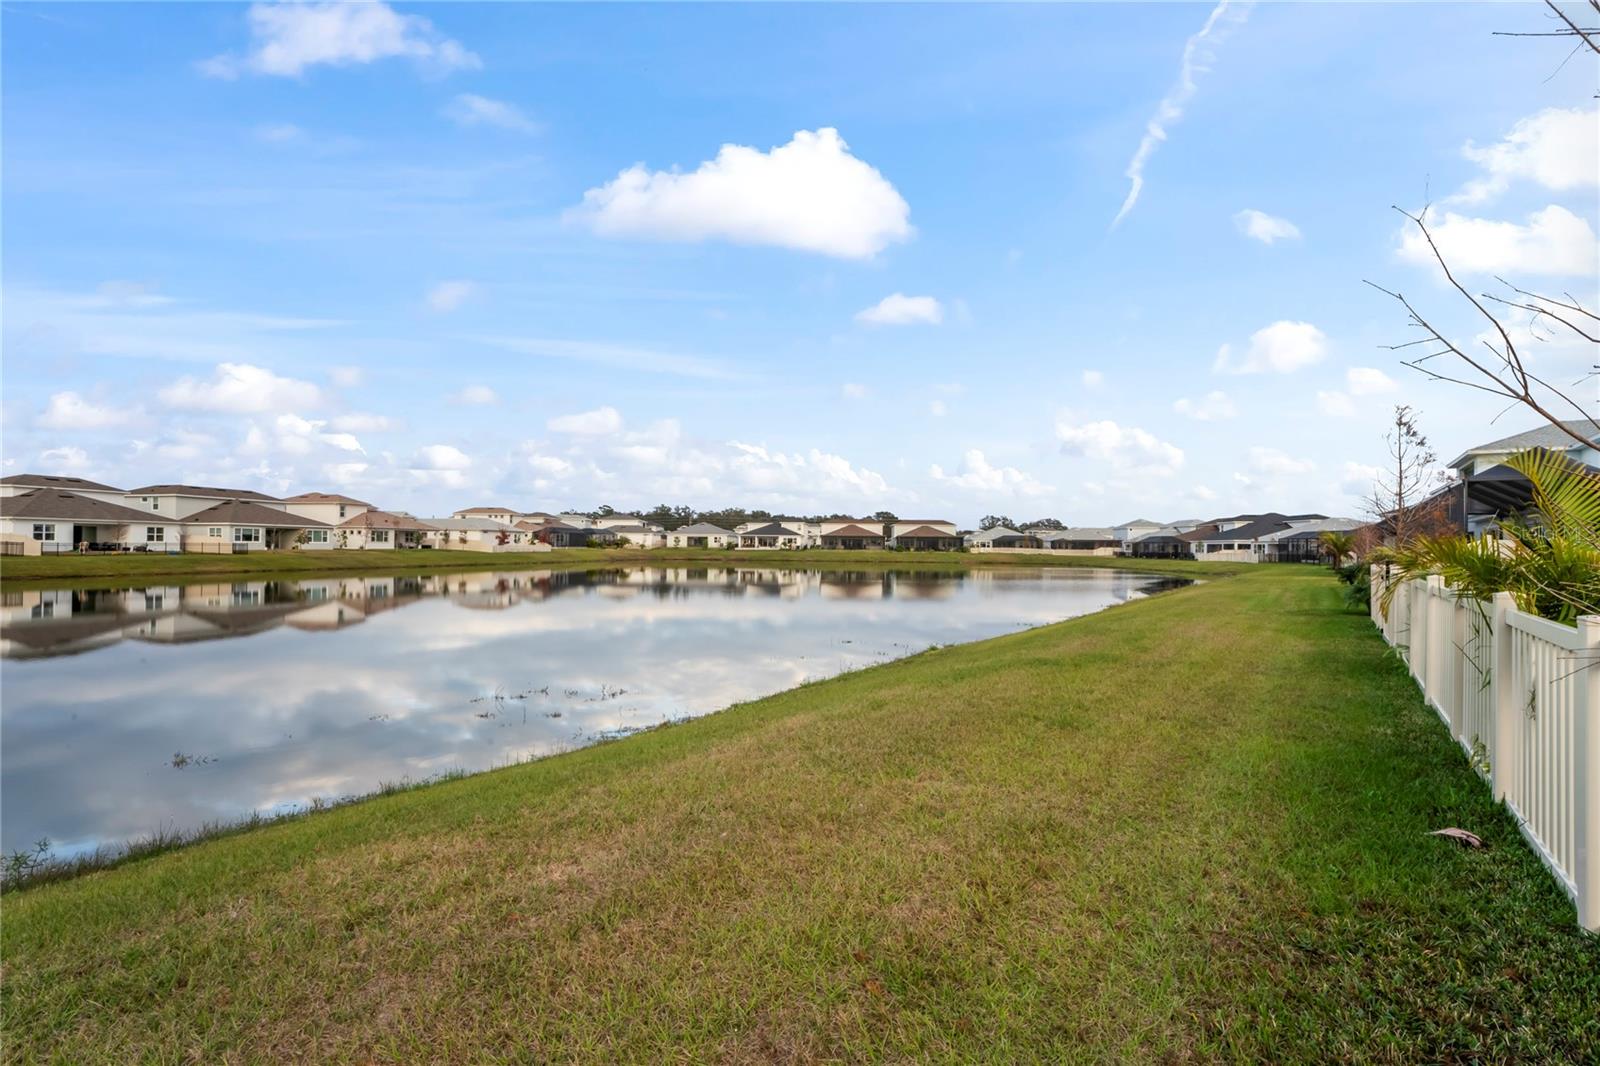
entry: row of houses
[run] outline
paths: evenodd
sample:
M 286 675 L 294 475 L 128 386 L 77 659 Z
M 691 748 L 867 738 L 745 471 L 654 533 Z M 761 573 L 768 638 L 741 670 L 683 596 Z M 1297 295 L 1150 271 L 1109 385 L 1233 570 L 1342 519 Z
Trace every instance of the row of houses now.
M 461 509 L 451 516 L 454 522 L 489 522 L 512 528 L 558 547 L 619 543 L 642 548 L 691 548 L 761 550 L 798 550 L 814 548 L 841 550 L 897 549 L 902 550 L 958 550 L 964 541 L 954 522 L 941 519 L 898 520 L 887 522 L 855 518 L 824 520 L 777 519 L 747 522 L 730 529 L 702 522 L 671 530 L 633 514 L 586 515 L 577 513 L 521 512 L 499 506 L 478 506 Z
M 1273 562 L 1309 562 L 1321 559 L 1320 536 L 1325 531 L 1351 531 L 1365 525 L 1362 520 L 1314 514 L 1287 515 L 1271 512 L 1209 519 L 1183 519 L 1165 522 L 1137 519 L 1109 527 L 1029 528 L 1014 530 L 1003 526 L 972 533 L 966 539 L 967 548 L 976 551 L 1049 551 L 1093 555 L 1156 558 L 1197 558 L 1215 561 Z
M 761 520 L 728 529 L 702 522 L 670 530 L 632 514 L 591 515 L 518 510 L 501 506 L 466 507 L 447 517 L 419 518 L 340 494 L 311 492 L 280 498 L 251 490 L 171 484 L 122 489 L 76 477 L 23 474 L 0 479 L 0 548 L 11 554 L 43 554 L 69 551 L 244 552 L 267 550 L 394 549 L 425 548 L 512 553 L 622 544 L 638 548 L 695 548 L 752 551 L 842 550 L 985 551 L 1043 551 L 1100 555 L 1180 556 L 1258 561 L 1316 557 L 1316 536 L 1325 529 L 1354 529 L 1360 522 L 1317 515 L 1266 514 L 1160 523 L 1137 519 L 1114 527 L 994 528 L 965 534 L 945 519 Z
M 1224 561 L 1312 561 L 1319 556 L 1318 538 L 1323 532 L 1356 530 L 1365 522 L 1319 514 L 1256 513 L 1158 522 L 1140 519 L 1103 527 L 993 529 L 965 532 L 943 519 L 835 520 L 765 519 L 727 528 L 701 522 L 671 530 L 633 514 L 592 515 L 519 510 L 502 506 L 468 506 L 445 517 L 421 518 L 335 493 L 307 492 L 282 498 L 244 489 L 165 484 L 123 489 L 77 477 L 20 473 L 0 479 L 0 553 L 36 554 L 78 551 L 231 552 L 293 550 L 430 548 L 509 553 L 623 544 L 638 548 L 695 548 L 758 551 L 804 550 L 1031 551 L 1147 557 L 1188 557 Z M 1496 517 L 1528 507 L 1532 487 L 1503 461 L 1528 448 L 1545 448 L 1592 472 L 1600 465 L 1600 435 L 1589 421 L 1573 421 L 1567 427 L 1590 441 L 1584 446 L 1556 426 L 1546 426 L 1467 449 L 1450 464 L 1456 476 L 1436 499 L 1451 525 L 1470 535 L 1492 530 Z

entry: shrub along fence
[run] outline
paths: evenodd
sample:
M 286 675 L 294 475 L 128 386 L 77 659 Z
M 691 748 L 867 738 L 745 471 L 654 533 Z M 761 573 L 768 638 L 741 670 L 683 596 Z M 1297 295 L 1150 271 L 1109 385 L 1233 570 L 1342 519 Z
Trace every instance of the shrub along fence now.
M 1387 641 L 1399 651 L 1426 698 L 1479 772 L 1514 814 L 1525 837 L 1577 907 L 1579 924 L 1600 933 L 1600 616 L 1582 616 L 1572 628 L 1516 609 L 1509 593 L 1499 593 L 1489 602 L 1460 598 L 1438 576 L 1412 580 L 1397 588 L 1386 618 L 1380 607 L 1385 580 L 1384 567 L 1372 567 L 1372 618 Z

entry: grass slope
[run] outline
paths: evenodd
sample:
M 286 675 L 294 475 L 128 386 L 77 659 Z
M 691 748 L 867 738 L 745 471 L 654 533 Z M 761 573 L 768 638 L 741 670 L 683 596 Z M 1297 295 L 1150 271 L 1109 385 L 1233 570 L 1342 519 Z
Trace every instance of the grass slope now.
M 952 570 L 1003 567 L 1074 566 L 1190 576 L 1221 576 L 1244 571 L 1254 564 L 1037 554 L 1020 555 L 954 552 L 833 551 L 729 551 L 698 549 L 583 549 L 537 553 L 493 554 L 465 551 L 367 551 L 261 552 L 236 555 L 172 555 L 126 554 L 5 557 L 0 563 L 0 581 L 8 586 L 84 584 L 90 579 L 187 578 L 199 580 L 224 576 L 288 578 L 313 574 L 413 574 L 449 570 L 519 570 L 593 568 L 618 565 L 735 566 L 739 567 Z
M 1600 942 L 1578 933 L 1571 909 L 1361 615 L 1341 612 L 1336 584 L 1309 569 L 1269 568 L 1027 633 L 935 651 L 744 705 L 722 714 L 533 764 L 394 796 L 7 896 L 2 930 L 4 1054 L 10 1061 L 878 1061 L 1041 1062 L 1212 1059 L 1268 1061 L 1593 1061 L 1600 1056 Z M 1425 832 L 1449 824 L 1473 829 L 1488 846 L 1471 852 Z

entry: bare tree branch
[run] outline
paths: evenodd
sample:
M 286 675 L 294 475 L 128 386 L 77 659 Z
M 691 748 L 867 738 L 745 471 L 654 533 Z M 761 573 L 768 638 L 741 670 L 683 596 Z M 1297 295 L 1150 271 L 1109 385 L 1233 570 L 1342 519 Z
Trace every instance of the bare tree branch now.
M 1428 320 L 1403 294 L 1369 281 L 1369 285 L 1398 302 L 1406 312 L 1409 325 L 1422 330 L 1424 337 L 1386 347 L 1397 352 L 1417 345 L 1437 346 L 1437 350 L 1401 363 L 1435 380 L 1462 385 L 1505 398 L 1525 406 L 1578 443 L 1590 447 L 1593 434 L 1600 434 L 1600 422 L 1573 399 L 1527 367 L 1509 326 L 1490 310 L 1491 303 L 1529 313 L 1531 327 L 1541 323 L 1551 328 L 1562 327 L 1588 343 L 1600 344 L 1587 320 L 1600 321 L 1600 317 L 1567 292 L 1565 301 L 1522 290 L 1500 278 L 1496 278 L 1521 300 L 1485 293 L 1478 297 L 1456 278 L 1426 222 L 1427 208 L 1415 215 L 1396 206 L 1395 210 L 1417 226 L 1448 284 L 1491 324 L 1498 343 L 1492 337 L 1481 341 L 1501 366 L 1495 366 L 1461 348 Z M 1425 363 L 1451 354 L 1475 372 L 1476 380 L 1446 374 Z M 1587 432 L 1556 416 L 1550 405 L 1564 409 L 1570 407 L 1590 426 Z

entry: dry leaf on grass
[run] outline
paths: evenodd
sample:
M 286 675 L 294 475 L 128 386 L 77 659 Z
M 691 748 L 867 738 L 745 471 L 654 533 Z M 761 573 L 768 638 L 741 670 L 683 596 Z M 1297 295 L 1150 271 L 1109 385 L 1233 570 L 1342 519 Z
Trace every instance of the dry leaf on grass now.
M 1457 841 L 1464 846 L 1474 848 L 1480 848 L 1484 846 L 1482 840 L 1473 833 L 1459 828 L 1451 827 L 1432 831 L 1429 835 L 1443 836 Z

